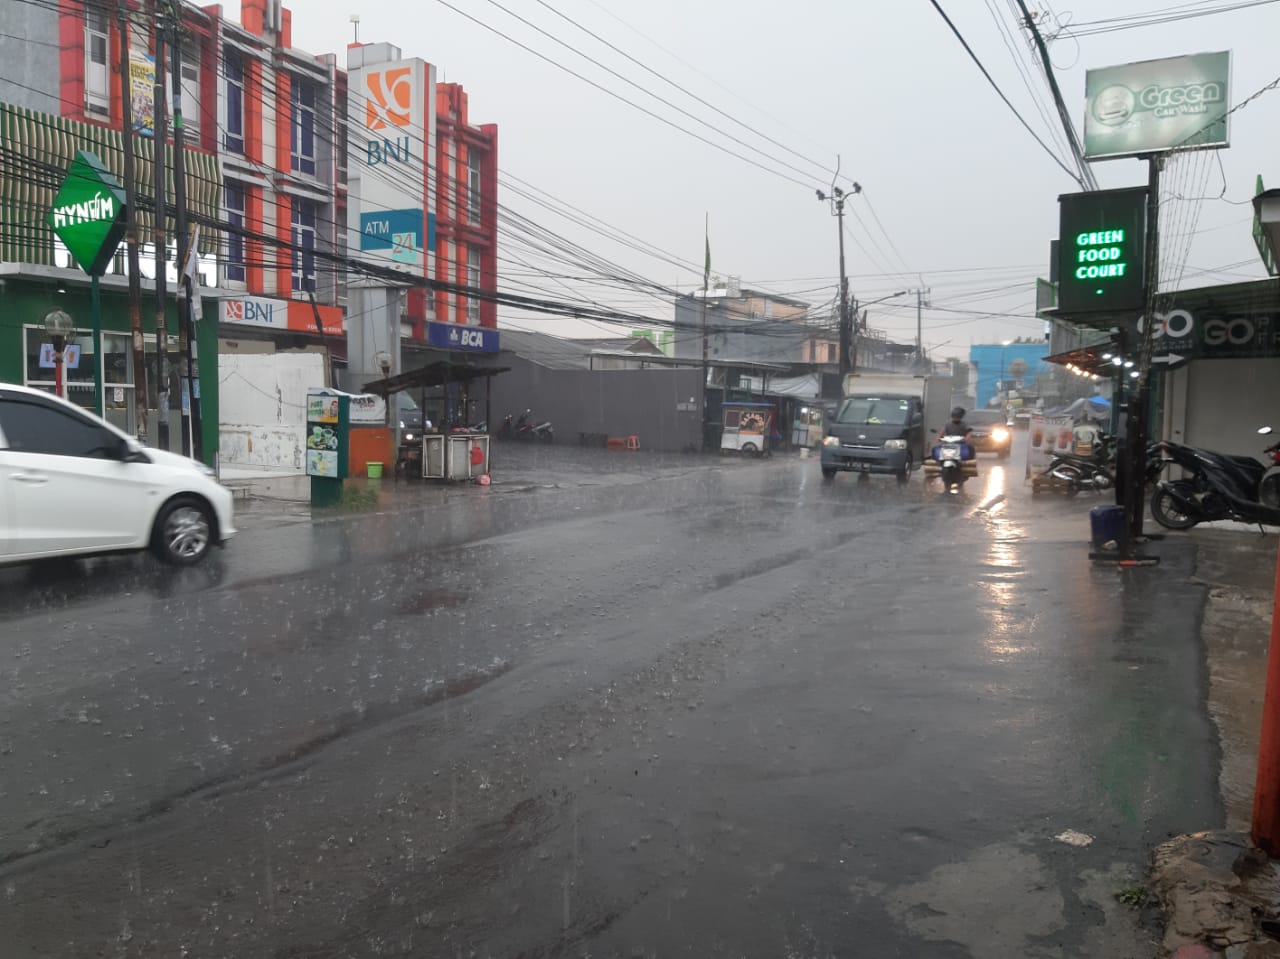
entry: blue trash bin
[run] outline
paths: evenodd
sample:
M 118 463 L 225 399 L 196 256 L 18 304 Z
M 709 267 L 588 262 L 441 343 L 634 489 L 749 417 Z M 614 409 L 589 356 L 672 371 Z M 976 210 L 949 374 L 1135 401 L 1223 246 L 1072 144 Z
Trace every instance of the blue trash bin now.
M 1090 512 L 1091 538 L 1092 545 L 1095 550 L 1104 550 L 1111 544 L 1110 549 L 1118 549 L 1126 530 L 1125 512 L 1123 507 L 1114 505 L 1100 505 L 1092 508 Z

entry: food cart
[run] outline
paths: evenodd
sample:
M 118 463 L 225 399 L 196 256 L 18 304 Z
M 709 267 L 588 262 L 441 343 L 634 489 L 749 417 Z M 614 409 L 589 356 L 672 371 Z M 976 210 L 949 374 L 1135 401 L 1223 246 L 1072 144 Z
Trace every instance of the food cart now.
M 439 424 L 441 428 L 398 450 L 396 475 L 453 481 L 466 481 L 490 473 L 490 437 L 487 431 L 474 429 L 464 424 L 445 421 Z M 485 424 L 492 423 L 491 400 L 491 377 L 506 372 L 511 368 L 442 361 L 366 384 L 365 391 L 385 397 L 406 390 L 420 391 L 422 409 L 426 410 L 426 390 L 437 387 L 460 386 L 465 395 L 479 379 L 485 380 Z M 459 404 L 463 411 L 470 407 L 466 398 Z
M 737 401 L 726 401 L 722 405 L 723 428 L 720 448 L 722 453 L 729 451 L 756 456 L 769 454 L 775 429 L 776 407 L 772 403 Z

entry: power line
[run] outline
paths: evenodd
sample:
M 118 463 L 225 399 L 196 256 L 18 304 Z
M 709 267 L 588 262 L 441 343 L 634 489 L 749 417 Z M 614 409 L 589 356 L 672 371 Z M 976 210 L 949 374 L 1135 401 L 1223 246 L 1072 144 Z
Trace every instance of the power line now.
M 1078 174 L 1071 171 L 1031 127 L 1018 111 L 996 83 L 985 66 L 943 9 L 937 0 L 930 0 L 933 6 L 944 20 L 988 82 L 1026 130 L 1063 171 L 1084 188 L 1085 184 Z

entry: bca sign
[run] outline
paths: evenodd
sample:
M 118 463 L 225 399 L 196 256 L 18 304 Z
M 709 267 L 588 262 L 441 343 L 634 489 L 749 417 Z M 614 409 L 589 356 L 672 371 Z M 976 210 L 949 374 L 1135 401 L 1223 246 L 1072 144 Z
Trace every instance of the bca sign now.
M 429 322 L 427 326 L 427 340 L 430 345 L 441 348 L 477 352 L 497 352 L 499 348 L 499 334 L 497 329 L 467 326 L 447 323 Z
M 1193 358 L 1231 358 L 1280 356 L 1280 332 L 1274 316 L 1266 315 L 1234 316 L 1197 316 L 1187 309 L 1175 309 L 1165 314 L 1156 314 L 1157 324 L 1153 331 L 1153 362 L 1173 366 Z M 1145 327 L 1145 318 L 1139 320 L 1138 329 L 1141 334 Z

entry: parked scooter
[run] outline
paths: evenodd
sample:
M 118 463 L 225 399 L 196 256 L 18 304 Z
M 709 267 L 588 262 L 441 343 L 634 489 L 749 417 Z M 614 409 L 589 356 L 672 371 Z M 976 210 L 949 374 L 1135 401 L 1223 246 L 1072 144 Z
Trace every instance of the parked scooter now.
M 1269 506 L 1261 498 L 1262 481 L 1268 469 L 1252 457 L 1237 456 L 1166 442 L 1159 445 L 1171 463 L 1181 467 L 1189 474 L 1187 478 L 1159 483 L 1151 499 L 1151 510 L 1156 521 L 1167 528 L 1178 530 L 1190 529 L 1199 523 L 1227 519 L 1250 523 L 1280 525 L 1280 507 Z M 1278 444 L 1267 449 L 1269 454 L 1276 451 Z M 1264 428 L 1260 433 L 1269 434 L 1271 428 Z
M 1115 484 L 1114 467 L 1115 437 L 1109 434 L 1100 434 L 1089 457 L 1067 452 L 1056 453 L 1042 475 L 1056 479 L 1066 484 L 1068 494 L 1073 495 L 1082 490 L 1104 490 L 1113 488 Z
M 1116 482 L 1118 453 L 1115 435 L 1101 433 L 1090 456 L 1081 456 L 1069 453 L 1057 453 L 1042 475 L 1050 476 L 1067 484 L 1067 495 L 1073 495 L 1084 490 L 1102 491 L 1114 488 Z M 1145 485 L 1150 486 L 1156 483 L 1167 462 L 1158 443 L 1150 443 L 1147 448 L 1144 467 Z

